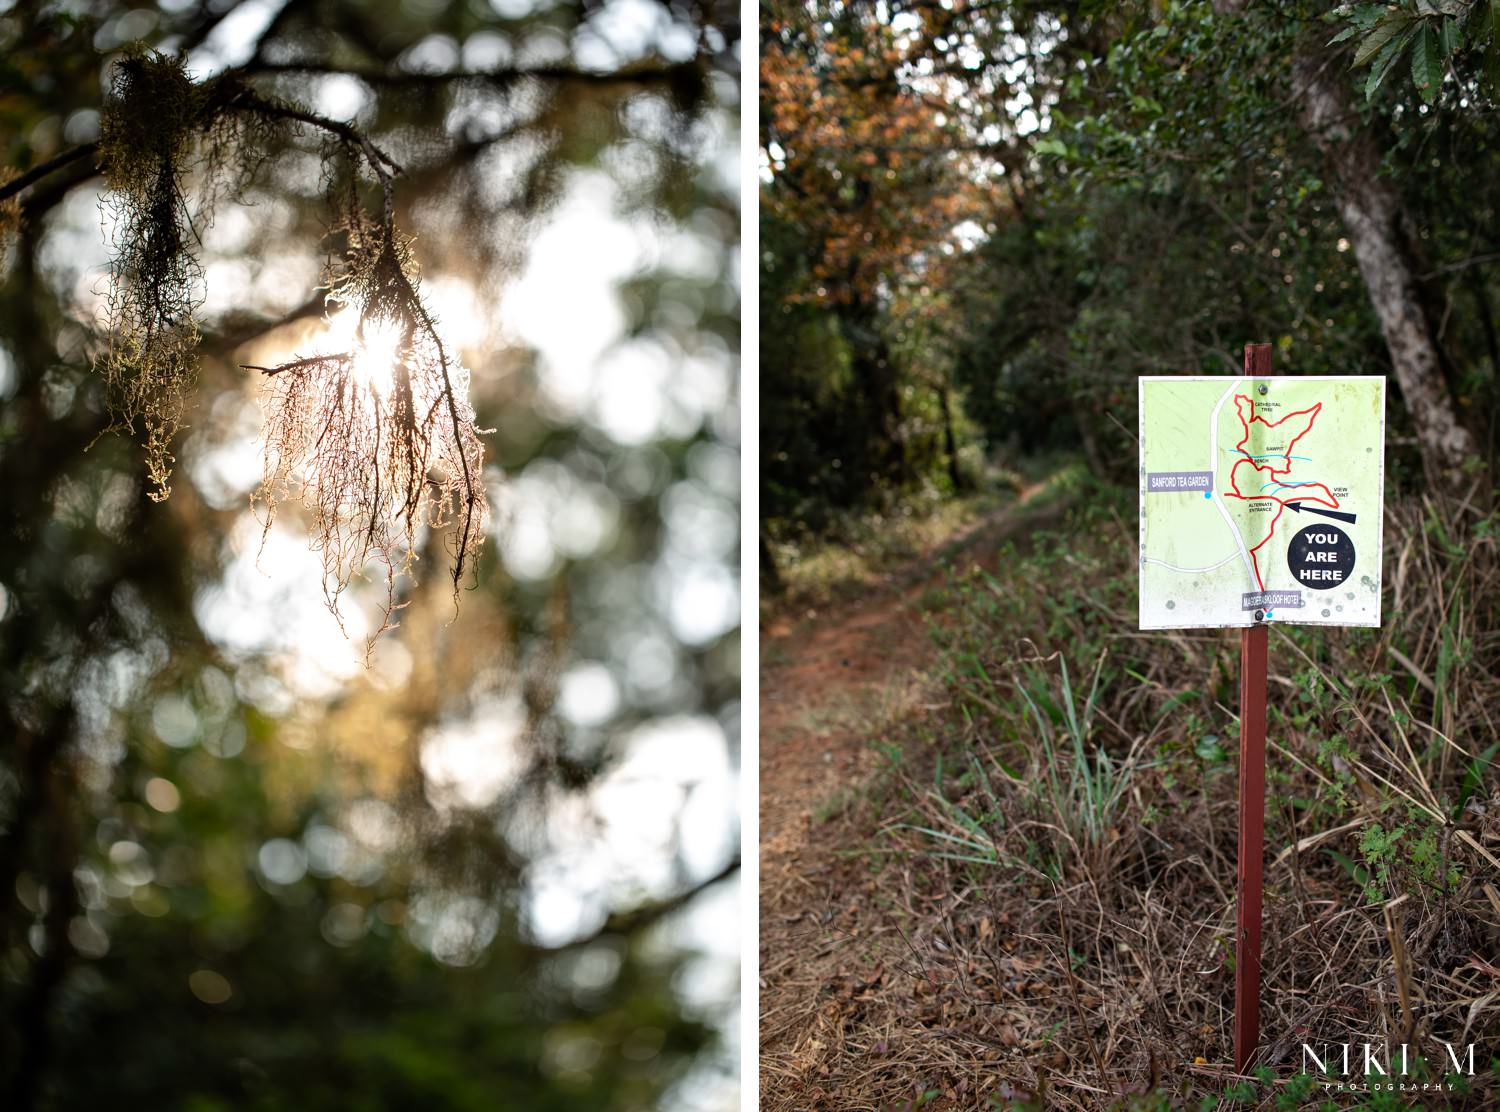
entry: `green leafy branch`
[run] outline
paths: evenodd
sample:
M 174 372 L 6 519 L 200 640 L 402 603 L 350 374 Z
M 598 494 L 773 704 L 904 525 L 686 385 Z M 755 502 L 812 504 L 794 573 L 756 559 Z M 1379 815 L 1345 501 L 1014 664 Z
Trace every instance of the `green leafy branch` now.
M 1423 103 L 1434 105 L 1447 75 L 1479 61 L 1483 73 L 1482 84 L 1492 91 L 1500 87 L 1500 0 L 1404 0 L 1400 3 L 1344 5 L 1329 14 L 1330 21 L 1345 23 L 1328 44 L 1355 43 L 1352 69 L 1367 69 L 1364 89 L 1367 103 L 1406 59 L 1413 87 Z

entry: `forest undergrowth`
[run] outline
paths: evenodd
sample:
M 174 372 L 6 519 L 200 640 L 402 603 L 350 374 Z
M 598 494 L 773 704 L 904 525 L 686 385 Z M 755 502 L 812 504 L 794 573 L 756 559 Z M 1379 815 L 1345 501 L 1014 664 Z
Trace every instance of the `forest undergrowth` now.
M 1085 473 L 1077 461 L 1060 453 L 1006 467 L 993 461 L 976 470 L 967 489 L 956 492 L 926 484 L 917 489 L 889 494 L 863 510 L 821 511 L 828 521 L 816 532 L 790 520 L 768 522 L 764 556 L 774 565 L 777 583 L 761 592 L 761 622 L 800 619 L 807 611 L 858 600 L 919 561 L 924 571 L 953 551 L 975 525 L 1015 507 L 1061 496 L 1082 480 Z
M 817 840 L 839 847 L 822 945 L 801 962 L 807 1026 L 765 1080 L 766 1107 L 848 1109 L 1495 1108 L 1500 1088 L 1500 751 L 1500 517 L 1468 496 L 1394 496 L 1387 500 L 1383 624 L 1379 630 L 1278 626 L 1271 630 L 1261 1046 L 1246 1077 L 1232 1072 L 1238 631 L 1138 631 L 1132 497 L 1103 485 L 1086 490 L 1058 528 L 1013 539 L 924 598 L 935 655 L 931 693 L 871 730 L 884 770 L 848 804 L 830 810 Z M 1352 1075 L 1343 1077 L 1323 1049 L 1352 1044 Z M 1304 1043 L 1323 1056 L 1329 1072 L 1305 1073 Z M 1390 1076 L 1363 1076 L 1364 1044 Z M 858 915 L 839 912 L 851 890 L 863 892 Z

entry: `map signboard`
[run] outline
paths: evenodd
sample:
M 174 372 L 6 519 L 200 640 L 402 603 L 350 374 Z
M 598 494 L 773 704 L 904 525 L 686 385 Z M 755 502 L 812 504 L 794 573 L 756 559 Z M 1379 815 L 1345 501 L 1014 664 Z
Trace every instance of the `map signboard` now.
M 1140 505 L 1140 629 L 1241 627 L 1266 622 L 1375 627 L 1380 624 L 1385 388 L 1384 377 L 1271 376 L 1267 377 L 1143 377 L 1139 379 Z

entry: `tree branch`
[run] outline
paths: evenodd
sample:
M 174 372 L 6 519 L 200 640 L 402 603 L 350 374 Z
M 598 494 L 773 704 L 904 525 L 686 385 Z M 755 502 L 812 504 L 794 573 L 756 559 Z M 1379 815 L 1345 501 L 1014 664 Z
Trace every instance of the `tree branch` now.
M 323 314 L 327 309 L 327 290 L 320 289 L 303 304 L 280 316 L 268 316 L 246 313 L 220 318 L 213 331 L 205 331 L 200 350 L 221 354 L 230 352 L 275 330 L 294 322 Z
M 349 353 L 335 353 L 337 354 L 319 355 L 297 359 L 274 367 L 267 367 L 260 365 L 240 364 L 241 369 L 260 372 L 270 377 L 283 372 L 295 372 L 317 366 L 321 364 L 341 362 L 350 358 Z
M 445 72 L 364 69 L 322 62 L 252 62 L 236 71 L 245 75 L 272 74 L 348 75 L 372 85 L 426 85 L 468 81 L 505 85 L 529 78 L 553 82 L 598 85 L 667 83 L 683 77 L 697 78 L 701 71 L 695 63 L 671 63 L 660 65 L 644 65 L 608 72 L 592 72 L 563 67 L 538 67 L 491 71 L 464 70 Z
M 361 69 L 318 62 L 275 63 L 254 61 L 231 72 L 241 75 L 291 73 L 349 75 L 373 85 L 413 85 L 473 81 L 502 86 L 525 79 L 596 85 L 647 85 L 701 77 L 699 67 L 693 62 L 638 66 L 611 72 L 597 73 L 561 67 L 539 67 L 501 71 L 459 71 L 439 73 Z M 267 99 L 243 89 L 226 103 L 226 109 L 257 112 L 265 116 L 296 121 L 325 130 L 360 149 L 377 175 L 384 179 L 388 173 L 401 174 L 403 168 L 352 125 Z M 97 141 L 70 148 L 0 187 L 0 201 L 6 200 L 57 170 L 97 152 Z
M 51 173 L 85 157 L 92 156 L 97 150 L 98 146 L 97 142 L 90 142 L 70 149 L 35 167 L 0 187 L 0 201 L 8 199 Z
M 387 182 L 391 175 L 398 175 L 404 172 L 400 164 L 378 147 L 359 130 L 350 124 L 335 120 L 289 105 L 266 99 L 242 87 L 224 103 L 227 110 L 254 112 L 270 118 L 283 119 L 304 123 L 325 130 L 360 150 L 364 155 L 372 170 L 383 182 Z
M 708 878 L 671 897 L 610 915 L 600 927 L 586 935 L 555 946 L 531 944 L 522 946 L 522 952 L 536 958 L 548 958 L 585 948 L 604 938 L 612 936 L 632 936 L 683 908 L 708 889 L 734 875 L 741 868 L 740 854 L 735 854 L 726 864 Z
M 596 935 L 571 945 L 578 945 L 604 935 L 631 935 L 681 909 L 707 889 L 728 878 L 740 869 L 741 862 L 739 854 L 735 854 L 724 866 L 713 875 L 672 897 L 611 915 Z

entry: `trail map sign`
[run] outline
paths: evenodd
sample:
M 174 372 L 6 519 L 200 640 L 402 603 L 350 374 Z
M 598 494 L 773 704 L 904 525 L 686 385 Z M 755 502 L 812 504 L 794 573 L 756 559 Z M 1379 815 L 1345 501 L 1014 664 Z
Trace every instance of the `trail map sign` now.
M 1140 507 L 1140 628 L 1241 627 L 1235 955 L 1234 1064 L 1240 1074 L 1247 1070 L 1259 1042 L 1269 623 L 1276 621 L 1334 625 L 1379 626 L 1380 600 L 1385 383 L 1382 377 L 1273 377 L 1271 344 L 1246 344 L 1244 377 L 1144 377 L 1139 380 Z
M 1380 626 L 1385 380 L 1381 377 L 1143 377 L 1139 379 L 1140 501 L 1140 629 L 1249 626 L 1269 621 L 1346 626 Z

